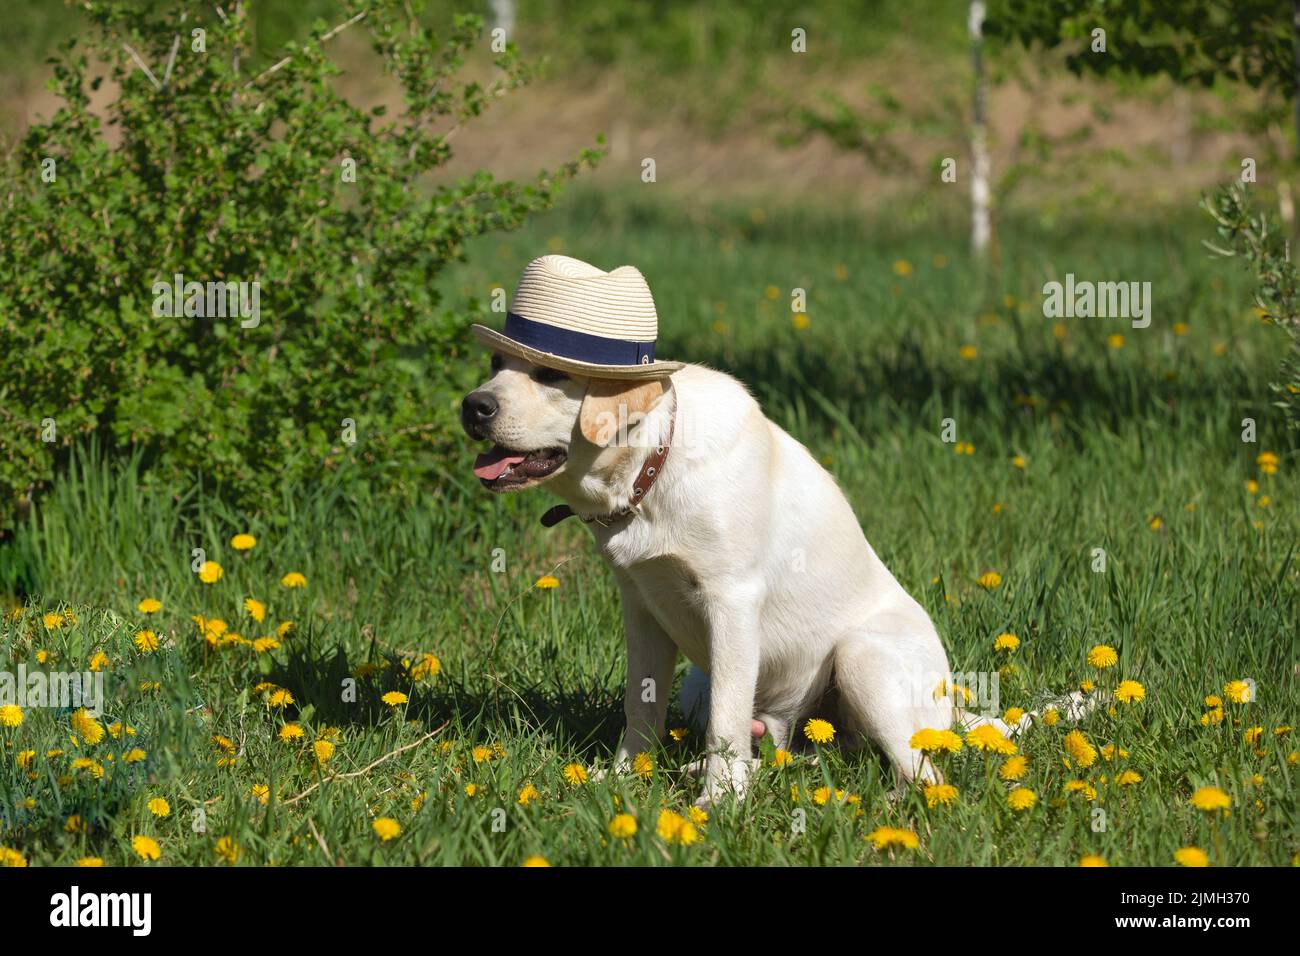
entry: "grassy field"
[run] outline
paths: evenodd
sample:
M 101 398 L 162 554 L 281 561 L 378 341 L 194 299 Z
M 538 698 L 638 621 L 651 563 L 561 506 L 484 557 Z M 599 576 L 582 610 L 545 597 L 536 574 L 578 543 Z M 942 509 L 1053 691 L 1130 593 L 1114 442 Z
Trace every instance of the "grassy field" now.
M 1290 864 L 1300 852 L 1296 773 L 1297 637 L 1300 620 L 1296 459 L 1268 408 L 1266 388 L 1283 336 L 1254 317 L 1245 273 L 1206 258 L 1197 241 L 1208 230 L 1193 214 L 1142 223 L 1004 221 L 998 277 L 986 281 L 965 257 L 961 225 L 919 211 L 865 224 L 825 212 L 762 209 L 666 210 L 638 200 L 579 193 L 522 233 L 480 243 L 447 285 L 450 294 L 484 296 L 541 251 L 560 251 L 610 266 L 633 261 L 649 276 L 662 320 L 661 354 L 730 370 L 752 387 L 768 414 L 808 446 L 840 481 L 876 551 L 934 617 L 956 671 L 1001 671 L 1001 707 L 1025 706 L 1091 679 L 1100 693 L 1135 679 L 1146 698 L 1097 710 L 1080 728 L 1101 756 L 1065 764 L 1065 724 L 1039 725 L 1018 741 L 1035 806 L 1010 810 L 1002 760 L 967 747 L 943 762 L 956 802 L 929 807 L 922 791 L 888 802 L 889 770 L 872 754 L 845 757 L 832 746 L 758 772 L 747 799 L 682 827 L 697 788 L 674 771 L 702 749 L 697 731 L 667 742 L 643 775 L 566 781 L 565 766 L 607 763 L 621 729 L 623 646 L 616 590 L 577 521 L 543 531 L 544 493 L 489 499 L 471 475 L 472 444 L 447 449 L 450 465 L 422 502 L 398 506 L 330 475 L 316 488 L 286 489 L 277 514 L 239 515 L 191 490 L 142 487 L 133 468 L 88 463 L 57 486 L 20 534 L 0 545 L 0 580 L 26 596 L 0 627 L 0 648 L 14 668 L 103 669 L 110 692 L 101 734 L 69 711 L 26 709 L 18 726 L 0 726 L 0 844 L 32 864 L 139 864 L 134 837 L 152 837 L 162 864 L 518 864 L 536 855 L 553 864 L 1075 864 L 1092 853 L 1112 864 L 1173 865 L 1175 850 L 1195 845 L 1216 865 Z M 1151 280 L 1154 321 L 1142 331 L 1121 320 L 1043 318 L 1041 285 L 1070 271 L 1080 278 Z M 447 373 L 470 385 L 486 371 L 486 357 L 468 346 Z M 1258 688 L 1255 701 L 1215 708 L 1204 701 L 1240 679 Z M 883 825 L 913 831 L 917 846 L 879 849 L 865 837 Z M 1189 799 L 1202 786 L 1219 786 L 1232 802 L 1228 812 L 1202 812 Z M 196 546 L 224 572 L 206 584 L 190 568 Z M 1118 665 L 1098 671 L 1085 658 L 1098 643 L 1116 648 Z M 635 835 L 615 837 L 608 827 L 620 812 L 637 820 Z M 789 293 L 808 290 L 807 320 L 791 316 Z M 1258 421 L 1258 442 L 1242 442 L 1242 419 Z M 940 440 L 943 419 L 953 418 L 959 445 Z M 993 650 L 1003 632 L 1020 638 L 1015 652 Z M 138 631 L 156 634 L 157 650 L 141 652 Z M 385 841 L 374 826 L 381 818 L 401 828 Z M 257 538 L 249 551 L 231 546 L 237 533 Z M 250 597 L 266 606 L 262 621 L 244 607 Z

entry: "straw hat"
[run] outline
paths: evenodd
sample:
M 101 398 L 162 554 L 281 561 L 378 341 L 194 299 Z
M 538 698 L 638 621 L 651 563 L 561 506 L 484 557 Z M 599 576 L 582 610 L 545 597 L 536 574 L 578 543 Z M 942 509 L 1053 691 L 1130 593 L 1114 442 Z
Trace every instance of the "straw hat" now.
M 498 332 L 481 325 L 472 325 L 472 332 L 482 344 L 543 366 L 579 375 L 611 379 L 645 379 L 661 377 L 684 367 L 680 362 L 656 361 L 657 315 L 651 292 L 641 272 L 629 265 L 606 272 L 575 258 L 548 254 L 532 261 L 524 270 L 509 307 L 503 332 Z

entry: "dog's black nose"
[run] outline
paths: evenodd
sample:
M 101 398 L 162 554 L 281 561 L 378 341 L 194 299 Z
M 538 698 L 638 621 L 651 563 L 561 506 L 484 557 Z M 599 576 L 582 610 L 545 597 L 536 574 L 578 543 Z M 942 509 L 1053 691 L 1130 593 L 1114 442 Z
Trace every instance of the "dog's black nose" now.
M 471 437 L 485 438 L 484 428 L 499 411 L 499 403 L 493 395 L 485 391 L 479 390 L 468 394 L 462 402 L 461 416 L 463 427 Z

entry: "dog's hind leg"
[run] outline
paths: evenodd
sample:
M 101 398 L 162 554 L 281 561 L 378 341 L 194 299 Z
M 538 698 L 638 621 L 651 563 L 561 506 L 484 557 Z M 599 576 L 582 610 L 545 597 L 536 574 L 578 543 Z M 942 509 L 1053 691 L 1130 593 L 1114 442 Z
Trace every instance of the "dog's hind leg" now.
M 835 650 L 834 679 L 842 713 L 851 730 L 869 739 L 884 752 L 902 784 L 918 778 L 927 783 L 942 783 L 942 777 L 932 763 L 909 745 L 913 734 L 924 728 L 948 729 L 953 719 L 952 702 L 944 695 L 935 700 L 934 691 L 946 672 L 946 661 L 936 636 L 931 647 L 928 641 L 919 644 L 917 635 L 859 632 L 845 637 Z

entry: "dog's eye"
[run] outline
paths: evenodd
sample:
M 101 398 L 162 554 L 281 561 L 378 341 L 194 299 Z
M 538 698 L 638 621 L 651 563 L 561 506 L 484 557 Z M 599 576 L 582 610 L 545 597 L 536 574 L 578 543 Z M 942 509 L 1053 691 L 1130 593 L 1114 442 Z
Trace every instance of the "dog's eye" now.
M 490 361 L 490 367 L 492 372 L 495 373 L 500 371 L 504 364 L 504 358 L 499 354 L 493 354 Z
M 544 384 L 551 384 L 566 380 L 570 377 L 564 373 L 554 369 L 542 367 L 537 369 L 533 375 L 535 381 Z

